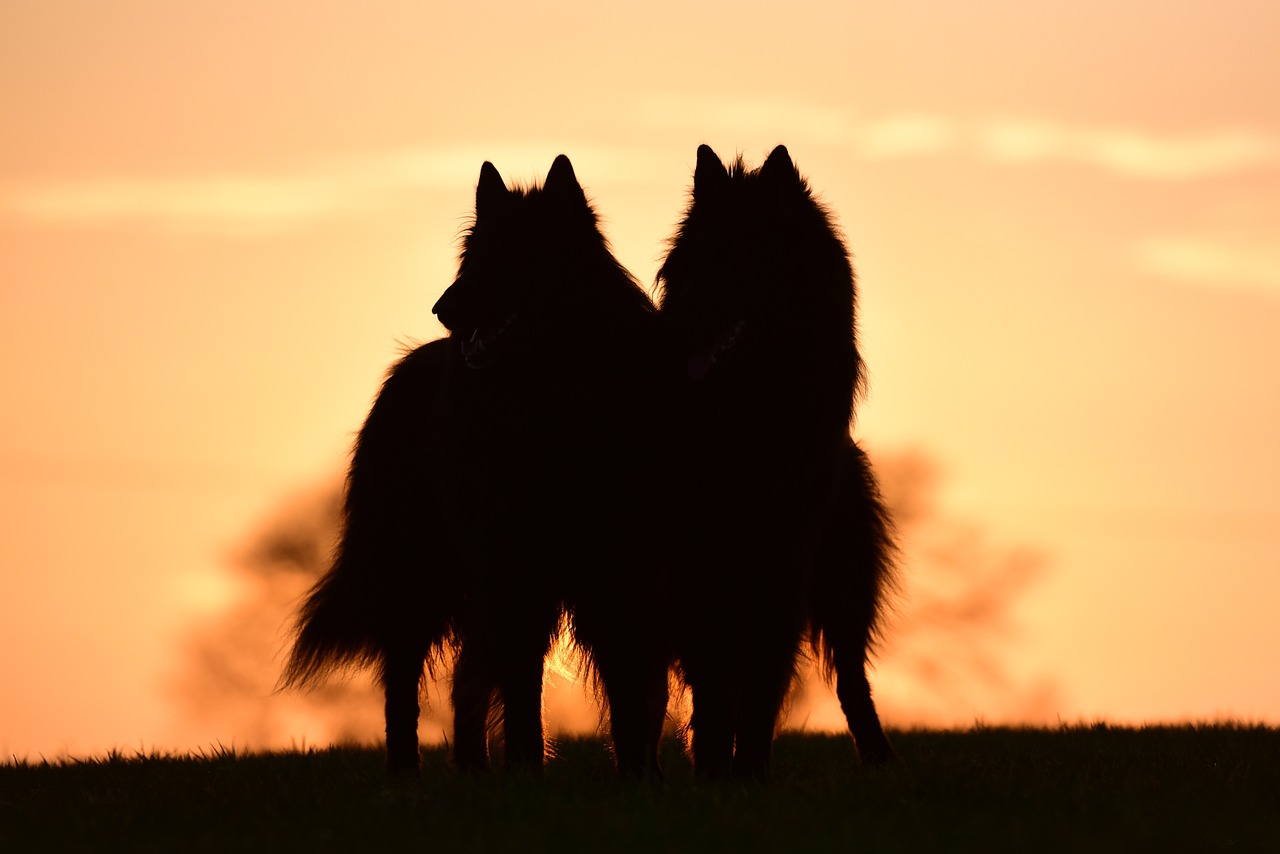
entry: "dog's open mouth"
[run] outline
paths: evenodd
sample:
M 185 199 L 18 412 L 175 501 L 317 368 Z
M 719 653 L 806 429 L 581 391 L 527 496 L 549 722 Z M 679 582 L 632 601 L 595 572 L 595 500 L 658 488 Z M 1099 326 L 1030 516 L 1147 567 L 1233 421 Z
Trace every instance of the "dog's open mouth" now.
M 492 352 L 496 343 L 518 318 L 514 313 L 506 316 L 501 322 L 491 326 L 478 327 L 467 337 L 461 341 L 461 350 L 464 360 L 468 367 L 475 369 L 483 368 L 492 359 Z
M 745 320 L 740 319 L 727 331 L 720 336 L 713 344 L 708 347 L 694 351 L 689 357 L 687 364 L 687 371 L 690 378 L 695 381 L 701 381 L 715 369 L 718 363 L 722 361 L 740 339 L 746 324 Z

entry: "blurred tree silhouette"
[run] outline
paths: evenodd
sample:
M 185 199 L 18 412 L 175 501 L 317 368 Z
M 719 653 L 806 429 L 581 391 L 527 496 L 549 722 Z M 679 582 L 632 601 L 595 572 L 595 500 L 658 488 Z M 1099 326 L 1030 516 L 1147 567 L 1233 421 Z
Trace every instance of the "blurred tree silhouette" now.
M 305 733 L 307 744 L 368 743 L 381 738 L 384 726 L 382 693 L 367 671 L 336 674 L 317 690 L 276 692 L 276 683 L 292 640 L 290 633 L 303 596 L 330 565 L 339 532 L 342 486 L 318 489 L 287 503 L 248 540 L 248 546 L 233 557 L 231 570 L 239 584 L 239 594 L 223 613 L 194 628 L 186 640 L 186 667 L 173 683 L 178 707 L 184 720 L 203 729 L 211 728 L 221 737 L 232 732 L 235 745 L 253 749 L 282 748 L 299 745 Z M 571 649 L 563 643 L 547 666 L 545 708 L 551 731 L 584 732 L 599 726 L 599 716 Z M 428 743 L 444 740 L 452 713 L 439 683 L 427 685 L 419 736 Z
M 894 597 L 872 680 L 881 714 L 888 725 L 962 725 L 976 717 L 1006 721 L 1042 722 L 1053 718 L 1057 694 L 1051 682 L 1021 685 L 1009 676 L 1006 655 L 1017 634 L 1011 612 L 1022 593 L 1044 572 L 1044 559 L 1032 551 L 991 546 L 979 525 L 948 520 L 934 506 L 938 468 L 920 453 L 880 456 L 874 461 L 886 500 L 898 525 L 903 551 L 900 591 Z M 338 532 L 341 488 L 333 485 L 288 503 L 254 535 L 233 562 L 241 593 L 222 614 L 194 628 L 187 641 L 188 662 L 175 687 L 181 712 L 188 722 L 232 733 L 236 744 L 251 749 L 289 747 L 306 735 L 308 743 L 370 742 L 382 737 L 382 697 L 366 672 L 336 676 L 315 692 L 273 692 L 290 641 L 289 632 L 300 598 L 328 566 Z M 548 669 L 545 705 L 550 732 L 593 731 L 600 723 L 589 689 L 581 683 L 571 653 L 561 647 Z M 808 664 L 787 712 L 786 725 L 814 729 L 844 729 L 837 701 Z M 440 741 L 449 727 L 450 711 L 440 685 L 428 686 L 421 731 L 424 742 Z M 677 713 L 687 717 L 687 697 L 676 697 Z
M 1011 675 L 1008 659 L 1020 636 L 1013 612 L 1019 599 L 1045 573 L 1047 557 L 1034 549 L 994 546 L 981 524 L 949 517 L 934 504 L 940 478 L 938 466 L 924 454 L 914 452 L 877 456 L 874 461 L 886 503 L 893 514 L 901 550 L 899 585 L 892 597 L 871 679 L 878 707 L 886 725 L 966 726 L 977 720 L 1034 724 L 1054 721 L 1059 706 L 1059 690 L 1051 676 L 1038 676 L 1028 684 Z M 790 704 L 786 724 L 800 728 L 843 729 L 844 719 L 833 693 L 818 679 L 810 662 Z
M 218 732 L 232 731 L 236 744 L 252 749 L 278 748 L 296 744 L 305 732 L 313 743 L 372 741 L 382 730 L 382 700 L 366 674 L 349 674 L 329 680 L 321 689 L 308 693 L 275 693 L 275 684 L 290 640 L 289 629 L 302 596 L 327 568 L 333 552 L 340 519 L 341 487 L 329 487 L 290 502 L 250 538 L 249 545 L 232 560 L 240 594 L 224 613 L 196 629 L 188 640 L 189 662 L 176 687 L 182 712 L 192 723 L 217 726 Z

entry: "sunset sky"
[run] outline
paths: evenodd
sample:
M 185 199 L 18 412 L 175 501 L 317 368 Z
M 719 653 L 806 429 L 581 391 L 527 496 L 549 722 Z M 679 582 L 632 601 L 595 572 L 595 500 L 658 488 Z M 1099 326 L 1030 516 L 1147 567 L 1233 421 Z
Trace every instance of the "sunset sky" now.
M 81 755 L 117 747 L 198 748 L 237 732 L 184 727 L 171 699 L 185 631 L 235 600 L 234 557 L 276 507 L 336 479 L 382 375 L 403 344 L 441 335 L 429 308 L 452 279 L 458 237 L 484 159 L 510 180 L 542 179 L 556 153 L 569 154 L 621 261 L 648 287 L 683 205 L 699 143 L 758 162 L 781 142 L 843 225 L 859 271 L 861 340 L 872 378 L 856 434 L 879 454 L 923 453 L 941 469 L 941 511 L 1001 546 L 1040 554 L 1044 572 L 1019 600 L 1006 655 L 1015 678 L 1057 686 L 1037 723 L 1103 718 L 1120 723 L 1232 717 L 1280 724 L 1280 5 L 1271 0 L 1192 2 L 687 3 L 501 3 L 8 0 L 0 6 L 0 626 L 0 756 Z M 971 704 L 915 717 L 887 665 L 881 675 L 900 724 L 1014 720 L 1017 710 Z

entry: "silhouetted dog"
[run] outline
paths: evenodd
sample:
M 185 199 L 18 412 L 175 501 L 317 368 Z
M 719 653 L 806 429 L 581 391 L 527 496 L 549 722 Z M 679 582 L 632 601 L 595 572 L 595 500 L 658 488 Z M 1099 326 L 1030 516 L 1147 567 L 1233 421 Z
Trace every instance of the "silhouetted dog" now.
M 855 335 L 855 279 L 845 246 L 781 145 L 758 170 L 747 170 L 740 158 L 727 168 L 706 145 L 699 147 L 692 198 L 659 274 L 662 318 L 679 345 L 686 380 L 671 428 L 683 436 L 674 458 L 681 485 L 675 491 L 672 552 L 682 561 L 674 636 L 681 673 L 693 692 L 694 770 L 699 777 L 766 777 L 778 713 L 794 675 L 798 652 L 806 630 L 821 644 L 860 749 L 870 762 L 893 755 L 880 729 L 864 674 L 865 650 L 892 562 L 887 522 L 866 457 L 848 438 L 854 403 L 864 378 Z
M 539 770 L 544 752 L 541 706 L 543 664 L 564 607 L 610 703 L 617 759 L 626 774 L 657 774 L 657 744 L 666 707 L 668 662 L 649 537 L 642 536 L 654 478 L 653 419 L 665 409 L 653 365 L 658 319 L 648 298 L 612 255 L 567 158 L 556 158 L 542 187 L 508 189 L 492 164 L 484 163 L 477 187 L 474 223 L 465 236 L 457 278 L 433 308 L 452 335 L 413 350 L 391 371 L 358 438 L 348 479 L 345 525 L 337 559 L 304 603 L 284 684 L 306 684 L 343 665 L 375 665 L 386 691 L 387 765 L 391 774 L 417 771 L 418 691 L 424 665 L 454 647 L 455 764 L 465 770 L 487 766 L 486 733 L 495 701 L 502 707 L 506 766 Z

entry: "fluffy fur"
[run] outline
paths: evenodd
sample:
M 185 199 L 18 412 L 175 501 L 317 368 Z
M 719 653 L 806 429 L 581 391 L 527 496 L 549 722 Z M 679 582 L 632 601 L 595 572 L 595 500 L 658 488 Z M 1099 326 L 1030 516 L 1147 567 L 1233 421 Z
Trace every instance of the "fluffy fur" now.
M 826 210 L 817 202 L 780 145 L 758 170 L 748 170 L 740 158 L 726 168 L 707 145 L 699 149 L 692 198 L 659 274 L 662 318 L 676 342 L 685 380 L 674 424 L 680 436 L 674 458 L 681 480 L 669 525 L 682 582 L 673 635 L 681 673 L 692 691 L 694 770 L 699 777 L 767 777 L 774 729 L 806 631 L 821 647 L 839 682 L 839 694 L 864 757 L 879 762 L 891 755 L 875 714 L 864 672 L 865 654 L 892 555 L 887 518 L 865 457 L 848 436 L 855 401 L 864 381 L 855 335 L 855 278 L 848 254 Z
M 417 771 L 418 688 L 425 663 L 456 648 L 452 695 L 455 717 L 454 763 L 466 770 L 487 766 L 487 724 L 495 707 L 502 707 L 506 766 L 538 771 L 544 752 L 541 706 L 543 662 L 564 608 L 610 702 L 618 761 L 629 774 L 656 774 L 669 659 L 653 604 L 658 596 L 639 516 L 654 463 L 647 438 L 659 406 L 653 366 L 658 317 L 647 297 L 612 255 L 567 158 L 561 155 L 541 187 L 508 189 L 492 164 L 484 163 L 477 186 L 474 224 L 465 235 L 458 276 L 433 309 L 451 335 L 413 350 L 391 371 L 358 438 L 348 479 L 345 526 L 336 561 L 306 599 L 283 683 L 305 685 L 344 665 L 372 665 L 386 688 L 387 766 L 391 774 Z
M 807 610 L 811 644 L 820 658 L 823 675 L 836 684 L 836 692 L 863 763 L 878 766 L 891 762 L 896 756 L 882 729 L 872 697 L 867 672 L 868 656 L 879 639 L 887 597 L 896 585 L 895 566 L 897 551 L 891 517 L 883 502 L 870 460 L 859 446 L 851 440 L 843 455 L 832 505 L 819 537 L 808 577 L 809 596 Z

